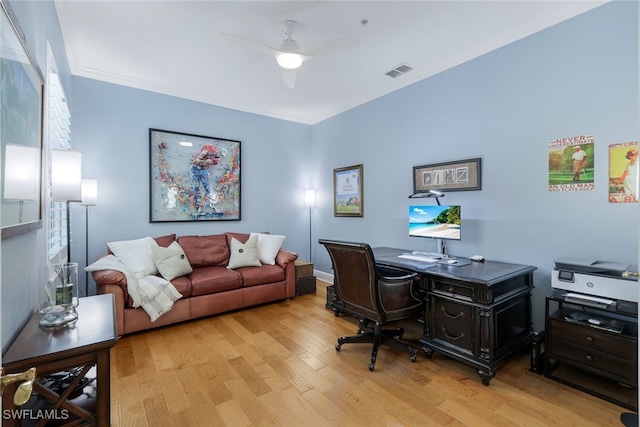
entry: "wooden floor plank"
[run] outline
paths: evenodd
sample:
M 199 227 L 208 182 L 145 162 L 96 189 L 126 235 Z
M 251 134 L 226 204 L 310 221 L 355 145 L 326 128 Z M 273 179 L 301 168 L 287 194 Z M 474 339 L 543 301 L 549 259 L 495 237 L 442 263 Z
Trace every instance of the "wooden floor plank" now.
M 345 344 L 339 352 L 334 349 L 339 336 L 355 334 L 359 322 L 350 316 L 338 316 L 325 308 L 327 284 L 318 281 L 317 293 L 123 337 L 111 351 L 111 425 L 116 427 L 131 426 L 310 426 L 499 426 L 620 426 L 619 416 L 625 409 L 529 371 L 529 356 L 524 353 L 516 355 L 501 366 L 488 387 L 483 385 L 474 369 L 437 352 L 428 360 L 422 353 L 414 364 L 409 361 L 408 354 L 384 347 L 380 350 L 374 372 L 367 370 L 372 346 L 363 344 Z M 415 345 L 422 332 L 422 325 L 414 321 L 399 322 L 406 329 L 405 338 Z

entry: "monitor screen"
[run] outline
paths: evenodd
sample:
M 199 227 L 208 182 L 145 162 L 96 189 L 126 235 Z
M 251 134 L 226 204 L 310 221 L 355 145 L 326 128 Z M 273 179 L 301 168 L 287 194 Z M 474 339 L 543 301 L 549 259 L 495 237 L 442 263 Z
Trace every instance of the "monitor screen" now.
M 437 206 L 432 205 L 428 206 L 409 206 L 409 235 L 415 237 L 422 237 L 460 240 L 461 236 L 461 217 L 460 213 L 461 209 L 459 205 L 448 205 Z

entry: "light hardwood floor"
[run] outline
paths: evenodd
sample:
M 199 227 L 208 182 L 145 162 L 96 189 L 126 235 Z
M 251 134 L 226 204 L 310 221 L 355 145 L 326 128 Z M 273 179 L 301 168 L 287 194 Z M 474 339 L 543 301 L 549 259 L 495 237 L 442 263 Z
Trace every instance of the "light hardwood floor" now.
M 420 355 L 416 363 L 409 362 L 408 355 L 389 348 L 380 349 L 374 373 L 367 370 L 371 347 L 363 344 L 345 344 L 340 352 L 335 351 L 336 337 L 355 333 L 357 322 L 348 316 L 335 317 L 333 312 L 324 308 L 327 284 L 318 280 L 317 293 L 281 302 L 225 314 L 121 338 L 112 351 L 111 426 L 430 426 L 620 426 L 619 415 L 627 410 L 529 371 L 529 358 L 527 354 L 518 355 L 500 367 L 488 387 L 482 385 L 474 369 L 437 353 L 430 360 Z M 420 325 L 408 324 L 406 338 L 418 338 Z

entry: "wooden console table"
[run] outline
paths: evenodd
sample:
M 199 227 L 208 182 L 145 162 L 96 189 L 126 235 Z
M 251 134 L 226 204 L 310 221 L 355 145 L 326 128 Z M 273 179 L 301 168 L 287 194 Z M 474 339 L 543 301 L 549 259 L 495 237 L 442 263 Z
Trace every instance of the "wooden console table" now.
M 117 342 L 114 301 L 111 293 L 82 298 L 77 308 L 78 318 L 74 323 L 53 329 L 43 329 L 39 327 L 40 313 L 34 314 L 3 357 L 2 361 L 6 374 L 21 372 L 35 366 L 37 376 L 33 389 L 35 394 L 23 407 L 17 408 L 13 402 L 13 397 L 17 384 L 7 386 L 3 395 L 3 426 L 34 425 L 43 425 L 49 422 L 59 424 L 110 426 L 110 350 Z M 78 373 L 65 390 L 59 393 L 49 389 L 43 378 L 74 368 Z M 95 399 L 74 399 L 72 393 L 82 386 L 84 377 L 90 372 L 95 370 L 96 376 L 91 388 L 96 388 Z
M 373 248 L 376 264 L 392 266 L 420 274 L 420 292 L 425 300 L 424 332 L 419 341 L 428 358 L 436 351 L 458 360 L 475 368 L 485 386 L 495 375 L 495 369 L 513 353 L 528 346 L 534 336 L 531 325 L 531 296 L 534 266 L 491 261 L 465 263 L 459 266 L 437 263 L 428 263 L 398 258 L 398 255 L 411 251 L 384 247 Z

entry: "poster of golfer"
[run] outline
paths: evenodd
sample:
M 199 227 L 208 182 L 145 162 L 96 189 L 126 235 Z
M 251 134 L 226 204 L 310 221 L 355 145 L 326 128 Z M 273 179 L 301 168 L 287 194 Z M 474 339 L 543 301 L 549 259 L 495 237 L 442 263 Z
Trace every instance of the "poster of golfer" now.
M 594 149 L 595 139 L 593 135 L 589 136 L 576 136 L 556 139 L 548 143 L 549 155 L 548 191 L 553 192 L 586 191 L 592 191 L 594 187 Z
M 638 180 L 638 141 L 634 141 L 609 145 L 609 202 L 614 203 L 633 203 L 637 202 Z

